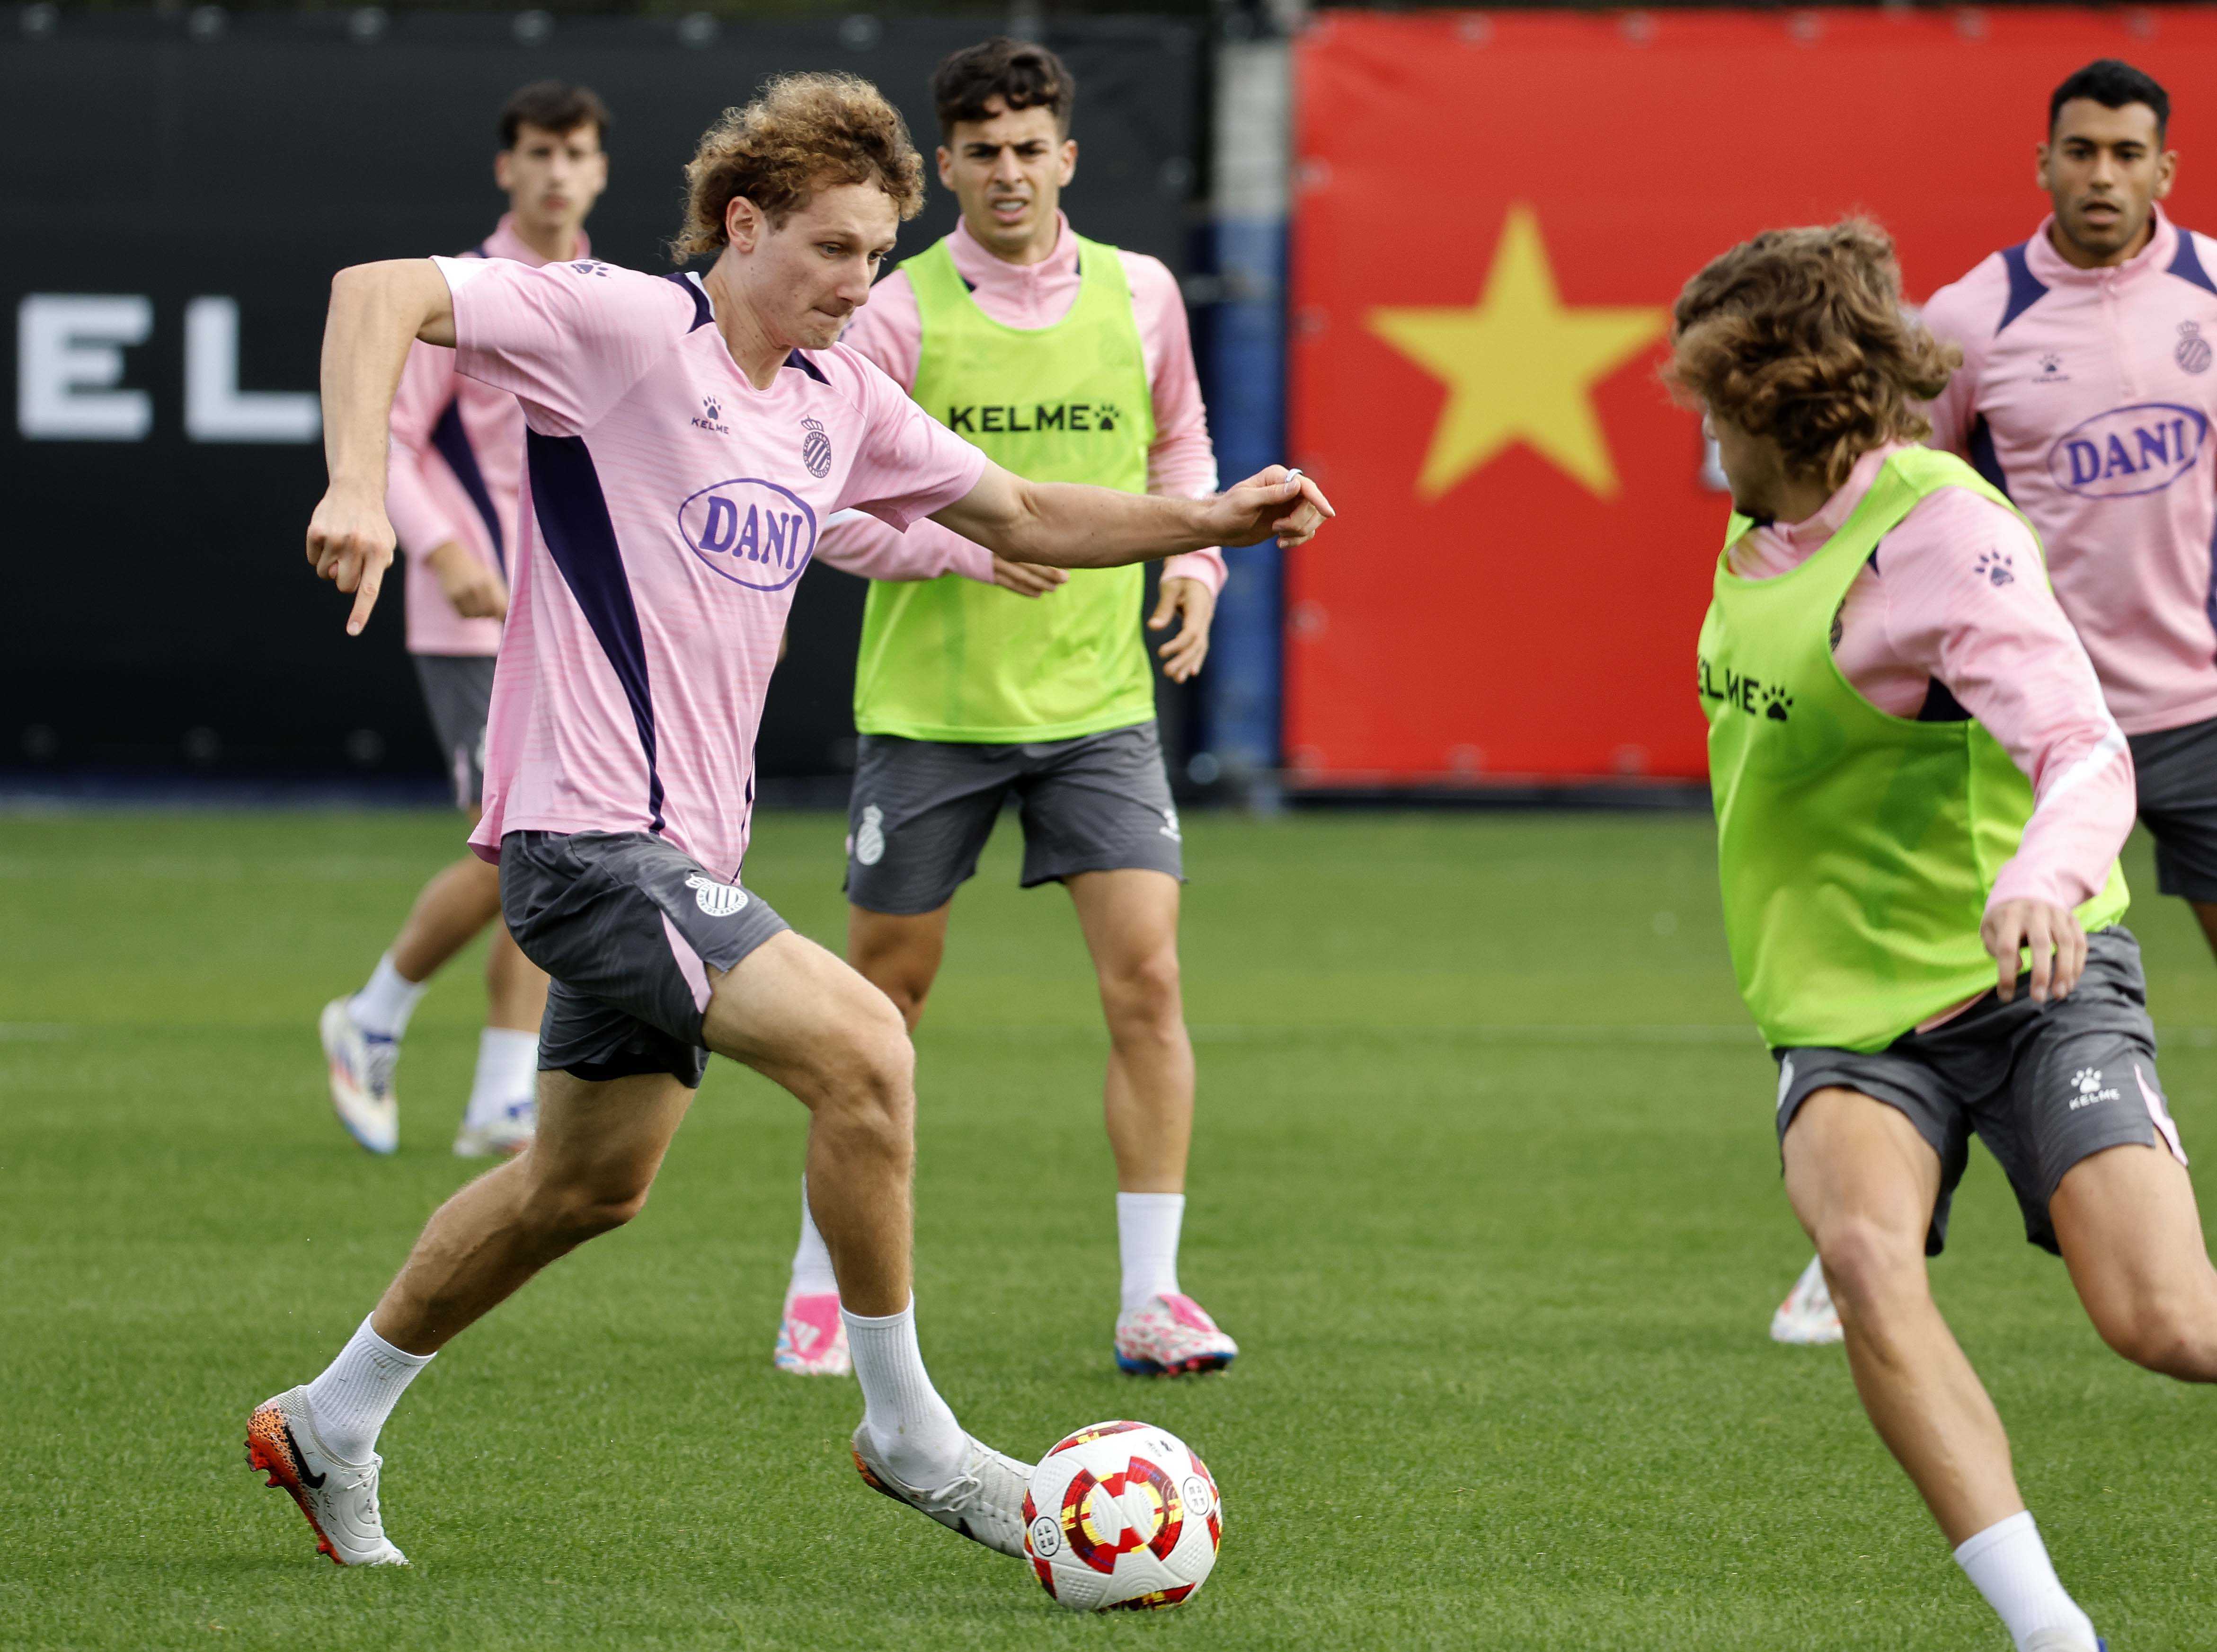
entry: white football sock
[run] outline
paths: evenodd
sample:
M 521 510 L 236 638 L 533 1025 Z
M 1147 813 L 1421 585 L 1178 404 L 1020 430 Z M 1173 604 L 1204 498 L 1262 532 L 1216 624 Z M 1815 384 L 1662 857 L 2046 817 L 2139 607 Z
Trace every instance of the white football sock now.
M 2030 1511 L 2023 1511 L 1974 1534 L 1954 1552 L 1956 1561 L 2003 1620 L 2020 1652 L 2035 1633 L 2046 1629 L 2079 1633 L 2089 1652 L 2097 1644 L 2093 1624 L 2060 1584 Z
M 900 1314 L 880 1317 L 860 1316 L 842 1310 L 855 1372 L 865 1400 L 865 1424 L 887 1470 L 911 1488 L 929 1492 L 947 1485 L 962 1472 L 966 1438 L 950 1409 L 933 1386 L 919 1353 L 912 1302 Z
M 1158 1294 L 1180 1294 L 1176 1262 L 1185 1198 L 1184 1194 L 1117 1193 L 1116 1204 L 1121 1272 L 1121 1309 L 1128 1312 Z
M 803 1206 L 800 1241 L 793 1260 L 788 1296 L 807 1296 L 837 1293 L 837 1279 L 827 1248 L 809 1209 L 806 1176 L 802 1180 Z
M 376 1334 L 367 1317 L 337 1358 L 308 1387 L 307 1395 L 316 1431 L 326 1447 L 349 1463 L 364 1463 L 373 1452 L 379 1433 L 406 1386 L 435 1355 L 414 1355 L 395 1347 Z
M 502 1120 L 510 1105 L 531 1099 L 535 1093 L 538 1051 L 537 1033 L 522 1030 L 488 1027 L 482 1031 L 477 1066 L 466 1114 L 470 1123 Z
M 367 1032 L 398 1040 L 402 1036 L 412 1011 L 426 989 L 427 983 L 411 983 L 398 974 L 389 952 L 381 958 L 367 985 L 351 999 L 351 1011 L 356 1021 Z

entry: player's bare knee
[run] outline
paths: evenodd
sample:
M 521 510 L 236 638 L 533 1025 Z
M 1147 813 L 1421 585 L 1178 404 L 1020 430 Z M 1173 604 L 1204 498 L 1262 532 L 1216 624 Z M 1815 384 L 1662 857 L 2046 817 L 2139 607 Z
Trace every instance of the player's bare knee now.
M 914 1053 L 904 1023 L 889 1002 L 880 999 L 878 1011 L 858 1016 L 817 1052 L 812 1065 L 812 1106 L 820 1113 L 829 1111 L 849 1126 L 905 1140 L 912 1130 Z
M 1119 1037 L 1162 1039 L 1175 1037 L 1183 1031 L 1183 1007 L 1180 965 L 1174 948 L 1164 948 L 1103 971 L 1101 981 L 1102 993 L 1113 1033 Z
M 2140 1304 L 2131 1312 L 2100 1327 L 2105 1340 L 2121 1356 L 2151 1371 L 2189 1382 L 2217 1382 L 2217 1315 L 2208 1304 L 2162 1301 Z
M 1927 1288 L 1921 1245 L 1880 1220 L 1853 1213 L 1825 1221 L 1816 1234 L 1818 1248 L 1830 1286 L 1845 1310 L 1866 1319 L 1891 1304 L 1924 1294 Z

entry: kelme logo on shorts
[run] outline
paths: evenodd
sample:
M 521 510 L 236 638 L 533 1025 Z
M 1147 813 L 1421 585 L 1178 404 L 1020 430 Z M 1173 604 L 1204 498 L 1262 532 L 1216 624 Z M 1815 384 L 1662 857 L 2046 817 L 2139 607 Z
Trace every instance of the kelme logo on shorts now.
M 805 501 L 780 485 L 758 478 L 734 478 L 700 490 L 683 501 L 676 512 L 681 534 L 699 559 L 719 576 L 753 589 L 775 592 L 797 580 L 812 555 L 818 531 L 814 509 Z
M 695 891 L 696 904 L 705 915 L 719 918 L 733 915 L 748 905 L 749 897 L 738 885 L 721 884 L 695 872 L 687 876 L 684 883 Z
M 2208 432 L 2208 418 L 2199 410 L 2181 404 L 2152 403 L 2119 407 L 2089 419 L 2057 439 L 2048 452 L 2047 464 L 2052 480 L 2060 488 L 2082 496 L 2097 498 L 2134 496 L 2162 491 L 2195 467 Z
M 884 811 L 877 804 L 866 805 L 861 813 L 861 824 L 854 839 L 854 855 L 859 864 L 867 866 L 874 866 L 881 860 L 886 845 L 883 828 Z

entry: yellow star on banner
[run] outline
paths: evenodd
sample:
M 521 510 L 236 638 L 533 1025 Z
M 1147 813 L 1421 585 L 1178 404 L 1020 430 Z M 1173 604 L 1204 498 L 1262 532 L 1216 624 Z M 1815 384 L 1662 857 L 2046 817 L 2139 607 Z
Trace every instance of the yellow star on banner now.
M 1523 441 L 1601 498 L 1615 495 L 1619 479 L 1590 399 L 1591 387 L 1649 344 L 1666 328 L 1667 312 L 1659 307 L 1564 306 L 1559 299 L 1535 213 L 1528 205 L 1510 209 L 1479 299 L 1469 308 L 1380 307 L 1368 315 L 1369 329 L 1449 387 L 1417 482 L 1420 496 L 1434 500 L 1518 441 Z

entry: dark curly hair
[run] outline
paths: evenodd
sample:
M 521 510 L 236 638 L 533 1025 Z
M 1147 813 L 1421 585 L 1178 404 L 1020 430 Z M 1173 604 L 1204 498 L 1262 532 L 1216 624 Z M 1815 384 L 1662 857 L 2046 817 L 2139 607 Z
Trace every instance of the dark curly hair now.
M 728 108 L 704 134 L 686 170 L 687 200 L 684 222 L 669 245 L 677 262 L 717 253 L 728 241 L 724 221 L 731 200 L 744 196 L 778 226 L 818 188 L 873 182 L 892 200 L 903 220 L 916 216 L 923 200 L 922 162 L 899 113 L 871 83 L 847 73 L 801 73 L 776 76 L 744 107 Z
M 1889 441 L 1917 441 L 1930 433 L 1919 404 L 1938 396 L 1962 357 L 1956 347 L 1941 344 L 1905 309 L 1893 243 L 1884 230 L 1868 219 L 1850 218 L 1833 225 L 1763 231 L 1714 260 L 1686 284 L 1673 311 L 1673 358 L 1664 372 L 1674 391 L 1719 417 L 1778 441 L 1791 469 L 1838 488 L 1862 453 Z
M 956 123 L 990 120 L 987 103 L 997 96 L 1010 112 L 1041 106 L 1050 110 L 1063 137 L 1069 134 L 1076 91 L 1074 77 L 1058 55 L 1043 45 L 999 35 L 946 56 L 936 68 L 930 86 L 942 138 L 950 138 Z

